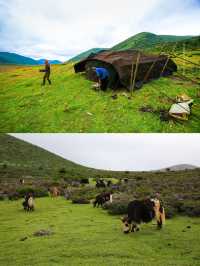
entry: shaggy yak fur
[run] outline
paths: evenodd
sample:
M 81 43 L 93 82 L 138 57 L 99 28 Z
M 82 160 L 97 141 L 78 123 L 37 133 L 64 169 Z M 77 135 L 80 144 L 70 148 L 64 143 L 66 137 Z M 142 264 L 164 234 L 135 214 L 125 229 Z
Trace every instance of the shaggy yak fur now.
M 146 200 L 135 200 L 129 203 L 128 208 L 128 214 L 127 216 L 122 218 L 123 225 L 123 229 L 124 233 L 139 231 L 139 224 L 143 223 L 147 223 L 151 221 L 155 218 L 156 218 L 158 228 L 161 229 L 163 224 L 164 224 L 165 219 L 165 215 L 164 208 L 158 199 L 148 199 Z
M 93 206 L 96 207 L 103 206 L 104 203 L 111 200 L 112 196 L 111 193 L 107 192 L 104 192 L 96 196 L 94 203 L 93 201 Z
M 32 196 L 28 196 L 30 197 L 26 197 L 24 202 L 22 203 L 24 210 L 29 211 L 34 211 L 34 201 Z

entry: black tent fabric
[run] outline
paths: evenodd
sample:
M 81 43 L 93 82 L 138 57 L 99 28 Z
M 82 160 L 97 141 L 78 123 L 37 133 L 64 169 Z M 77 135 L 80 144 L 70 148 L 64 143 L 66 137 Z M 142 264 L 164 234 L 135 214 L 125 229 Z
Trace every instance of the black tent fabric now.
M 177 66 L 168 56 L 164 55 L 156 55 L 144 54 L 140 52 L 135 50 L 126 50 L 124 51 L 104 51 L 94 55 L 90 55 L 90 56 L 75 64 L 74 67 L 75 73 L 86 72 L 89 80 L 96 81 L 95 74 L 91 71 L 90 71 L 92 67 L 102 67 L 107 68 L 110 74 L 110 82 L 109 87 L 113 88 L 122 87 L 130 88 L 131 74 L 135 71 L 137 58 L 139 52 L 140 54 L 140 58 L 138 66 L 138 70 L 136 76 L 136 82 L 143 82 L 150 68 L 152 68 L 145 82 L 154 79 L 159 78 L 164 67 L 166 66 L 162 75 L 165 76 L 173 74 L 173 72 L 177 71 Z

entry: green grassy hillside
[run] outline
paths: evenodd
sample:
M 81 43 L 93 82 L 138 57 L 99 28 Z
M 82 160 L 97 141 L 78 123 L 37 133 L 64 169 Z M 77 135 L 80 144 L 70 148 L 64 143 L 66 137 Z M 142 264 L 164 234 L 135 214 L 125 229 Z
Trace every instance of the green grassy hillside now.
M 137 34 L 118 44 L 111 48 L 113 50 L 117 50 L 136 49 L 143 49 L 143 50 L 151 48 L 149 49 L 151 49 L 157 45 L 165 43 L 174 42 L 185 40 L 190 38 L 193 36 L 183 36 L 163 35 L 158 35 L 147 32 L 144 32 Z
M 0 202 L 0 264 L 8 266 L 36 266 L 54 266 L 58 265 L 79 266 L 77 265 L 91 266 L 95 265 L 100 266 L 126 266 L 130 265 L 139 266 L 169 266 L 173 265 L 180 266 L 195 266 L 199 265 L 199 241 L 200 237 L 199 232 L 199 218 L 178 217 L 173 219 L 167 220 L 164 230 L 156 230 L 155 225 L 151 223 L 142 226 L 142 231 L 126 235 L 122 233 L 120 217 L 108 215 L 104 210 L 94 208 L 90 205 L 73 205 L 65 200 L 60 198 L 35 199 L 36 211 L 32 213 L 25 213 L 21 208 L 21 201 L 6 202 Z M 42 229 L 51 231 L 53 235 L 37 237 L 32 234 Z
M 150 49 L 158 52 L 162 50 L 164 52 L 173 52 L 174 49 L 175 53 L 183 53 L 183 50 L 188 51 L 186 52 L 190 51 L 189 57 L 192 57 L 193 55 L 193 53 L 199 55 L 200 53 L 200 36 L 199 36 L 188 39 L 184 40 L 183 40 L 176 42 L 177 41 L 172 42 L 168 43 L 170 42 L 165 43 L 164 47 L 163 44 L 159 44 Z
M 70 161 L 64 159 L 54 154 L 39 147 L 23 141 L 8 135 L 0 134 L 0 177 L 19 178 L 23 175 L 27 176 L 40 177 L 47 177 L 57 179 L 55 178 L 64 177 L 79 178 L 89 175 L 90 169 L 74 163 Z
M 53 65 L 51 77 L 52 81 L 52 85 L 41 86 L 43 74 L 39 73 L 40 66 L 30 67 L 0 66 L 0 121 L 2 133 L 13 132 L 39 132 L 43 133 L 48 132 L 56 133 L 61 132 L 109 133 L 124 132 L 128 133 L 153 132 L 179 132 L 183 133 L 200 132 L 199 115 L 199 85 L 186 80 L 181 80 L 175 75 L 172 77 L 159 79 L 144 85 L 142 89 L 134 92 L 132 99 L 128 98 L 129 94 L 127 90 L 123 89 L 117 91 L 109 90 L 105 93 L 101 91 L 96 91 L 92 89 L 92 82 L 88 81 L 83 74 L 74 74 L 73 64 L 68 64 L 64 65 Z M 194 99 L 194 104 L 192 114 L 187 122 L 165 122 L 160 120 L 160 110 L 169 110 L 173 102 L 168 97 L 175 99 L 176 95 L 185 93 Z M 199 69 L 188 63 L 186 64 L 176 59 L 179 71 L 178 73 L 183 74 L 199 82 Z M 149 106 L 154 109 L 155 113 L 144 113 L 140 111 L 143 106 Z M 195 54 L 187 58 L 195 62 L 199 62 L 199 54 Z M 113 99 L 112 95 L 116 95 Z
M 101 51 L 106 50 L 106 48 L 93 48 L 91 49 L 86 51 L 82 53 L 81 53 L 78 55 L 70 59 L 68 62 L 76 62 L 81 60 L 89 56 L 89 55 L 99 53 Z
M 164 178 L 166 184 L 174 180 L 174 187 L 177 180 L 181 180 L 182 184 L 187 183 L 187 180 L 194 180 L 194 184 L 200 178 L 200 168 L 197 168 L 185 170 L 173 171 L 174 167 L 163 172 L 159 171 L 141 172 L 133 171 L 108 171 L 89 168 L 85 167 L 62 158 L 48 151 L 24 141 L 18 139 L 9 135 L 0 134 L 0 178 L 20 178 L 22 174 L 43 178 L 47 175 L 52 178 L 66 177 L 75 179 L 80 177 L 89 178 L 103 177 L 104 178 L 115 178 L 119 179 L 126 178 L 136 180 L 136 182 L 138 177 L 139 182 L 145 186 L 150 177 L 154 181 L 162 184 Z

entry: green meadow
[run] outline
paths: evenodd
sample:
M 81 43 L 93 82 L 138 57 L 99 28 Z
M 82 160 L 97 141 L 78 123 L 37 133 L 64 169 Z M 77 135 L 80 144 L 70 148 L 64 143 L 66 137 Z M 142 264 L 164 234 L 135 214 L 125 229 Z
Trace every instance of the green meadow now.
M 200 218 L 178 217 L 167 220 L 164 230 L 157 230 L 154 222 L 149 224 L 143 225 L 141 232 L 133 233 L 127 235 L 122 232 L 120 217 L 108 215 L 106 211 L 99 208 L 93 208 L 91 204 L 85 205 L 75 205 L 61 198 L 38 198 L 35 200 L 36 210 L 30 213 L 24 212 L 21 207 L 22 200 L 14 201 L 0 201 L 0 265 L 5 266 L 40 266 L 63 265 L 74 266 L 78 265 L 91 266 L 97 265 L 98 266 L 134 265 L 141 266 L 176 266 L 191 266 L 200 265 L 199 257 L 200 251 L 199 241 L 200 237 L 199 224 Z M 53 234 L 46 236 L 33 236 L 34 232 L 42 229 L 49 230 Z
M 52 85 L 41 86 L 43 74 L 38 72 L 42 67 L 35 66 L 31 67 L 7 66 L 0 66 L 0 116 L 1 132 L 49 132 L 56 133 L 63 132 L 108 133 L 125 132 L 129 133 L 152 132 L 200 132 L 200 125 L 199 121 L 200 113 L 199 105 L 200 101 L 199 90 L 199 85 L 186 80 L 179 79 L 176 75 L 171 77 L 158 79 L 143 86 L 143 88 L 134 92 L 131 100 L 127 91 L 122 89 L 115 92 L 109 89 L 107 92 L 95 91 L 92 87 L 92 82 L 86 80 L 84 74 L 75 74 L 71 63 L 60 65 L 53 65 L 51 78 Z M 161 121 L 160 116 L 160 110 L 168 111 L 177 95 L 185 93 L 194 99 L 194 103 L 191 116 L 188 121 L 181 122 L 172 120 L 168 121 Z M 199 72 L 189 63 L 181 65 L 181 61 L 177 61 L 181 73 L 197 81 L 199 80 Z M 153 108 L 154 113 L 141 112 L 141 108 L 147 106 Z M 195 62 L 199 62 L 199 54 L 195 54 L 189 59 Z

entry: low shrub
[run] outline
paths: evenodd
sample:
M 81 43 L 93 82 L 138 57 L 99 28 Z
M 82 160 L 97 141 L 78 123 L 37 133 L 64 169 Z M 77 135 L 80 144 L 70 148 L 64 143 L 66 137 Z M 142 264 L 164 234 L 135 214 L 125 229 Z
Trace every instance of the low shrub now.
M 77 204 L 89 204 L 90 202 L 88 199 L 84 198 L 78 198 L 74 197 L 73 199 L 72 197 L 72 203 Z
M 128 201 L 117 201 L 112 203 L 108 202 L 103 205 L 103 208 L 107 210 L 108 210 L 109 215 L 110 214 L 117 215 L 127 214 Z
M 0 201 L 2 201 L 6 199 L 6 195 L 4 194 L 0 194 Z
M 165 213 L 166 218 L 169 219 L 174 217 L 177 213 L 177 212 L 176 208 L 172 207 L 174 206 L 164 205 Z
M 89 179 L 87 178 L 83 178 L 80 180 L 81 184 L 89 184 Z
M 16 192 L 10 192 L 8 195 L 8 199 L 11 200 L 18 200 L 20 198 L 20 194 Z
M 44 188 L 40 188 L 26 187 L 21 187 L 23 188 L 19 188 L 18 187 L 17 192 L 19 196 L 19 197 L 23 197 L 29 193 L 33 194 L 34 197 L 47 197 L 48 195 L 48 190 Z
M 83 198 L 89 200 L 93 199 L 99 194 L 104 191 L 106 191 L 105 187 L 104 189 L 97 189 L 93 187 L 81 187 L 83 188 L 78 188 L 72 189 L 71 194 L 71 199 L 74 198 Z
M 182 207 L 182 213 L 183 213 L 189 216 L 194 217 L 200 217 L 200 201 L 185 201 L 182 206 L 181 209 Z

